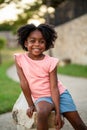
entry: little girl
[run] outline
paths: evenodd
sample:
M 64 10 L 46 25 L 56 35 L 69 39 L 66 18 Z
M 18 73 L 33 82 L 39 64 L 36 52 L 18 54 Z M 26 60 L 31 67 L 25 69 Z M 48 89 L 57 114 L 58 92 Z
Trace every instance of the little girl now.
M 21 54 L 15 54 L 15 60 L 17 71 L 20 81 L 20 85 L 27 101 L 29 107 L 27 110 L 27 116 L 32 117 L 33 112 L 37 110 L 37 130 L 48 130 L 48 117 L 51 111 L 55 109 L 55 122 L 56 130 L 58 130 L 62 128 L 63 124 L 63 122 L 61 118 L 61 114 L 71 123 L 72 127 L 76 130 L 87 130 L 86 126 L 81 119 L 76 109 L 76 107 L 70 94 L 68 91 L 58 79 L 57 81 L 57 66 L 59 62 L 60 61 L 56 58 L 46 55 L 42 53 L 54 46 L 54 43 L 57 37 L 57 34 L 51 25 L 45 24 L 41 24 L 38 26 L 36 26 L 32 24 L 28 24 L 24 26 L 23 26 L 18 29 L 18 42 L 22 47 L 22 48 L 28 52 Z

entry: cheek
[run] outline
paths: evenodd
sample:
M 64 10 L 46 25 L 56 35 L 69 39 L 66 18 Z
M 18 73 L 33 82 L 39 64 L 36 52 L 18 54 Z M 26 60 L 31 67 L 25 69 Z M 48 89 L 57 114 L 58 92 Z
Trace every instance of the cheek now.
M 44 50 L 46 50 L 46 45 L 43 46 Z
M 32 46 L 28 44 L 26 48 L 27 48 L 28 51 L 30 51 L 32 47 L 30 47 Z
M 41 45 L 42 48 L 46 48 L 46 45 L 44 44 Z
M 30 48 L 33 46 L 30 44 L 29 43 L 27 47 Z
M 46 47 L 44 47 L 44 50 L 46 50 Z

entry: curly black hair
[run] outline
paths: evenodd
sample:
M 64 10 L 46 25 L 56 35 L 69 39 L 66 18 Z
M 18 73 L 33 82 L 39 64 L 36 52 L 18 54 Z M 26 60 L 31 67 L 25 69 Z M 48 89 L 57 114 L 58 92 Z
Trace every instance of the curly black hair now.
M 46 24 L 41 24 L 37 26 L 36 26 L 33 24 L 29 24 L 25 25 L 21 27 L 17 30 L 18 42 L 20 44 L 24 50 L 28 51 L 26 47 L 25 48 L 24 44 L 31 32 L 36 31 L 34 30 L 39 30 L 42 34 L 46 42 L 46 50 L 48 50 L 50 48 L 54 47 L 54 43 L 57 38 L 57 34 L 52 25 Z

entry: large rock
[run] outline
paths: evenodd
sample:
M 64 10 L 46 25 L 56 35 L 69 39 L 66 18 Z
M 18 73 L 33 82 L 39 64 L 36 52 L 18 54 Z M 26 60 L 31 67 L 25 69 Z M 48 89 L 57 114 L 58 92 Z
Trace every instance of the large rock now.
M 22 92 L 14 105 L 12 112 L 12 116 L 15 124 L 17 126 L 17 130 L 36 130 L 37 118 L 37 114 L 35 111 L 34 113 L 32 117 L 33 118 L 29 118 L 26 114 L 26 110 L 28 107 L 26 100 Z M 55 130 L 54 120 L 55 116 L 55 112 L 53 110 L 49 116 L 48 121 L 49 130 Z M 60 130 L 73 130 L 73 128 L 72 127 L 66 119 L 64 119 L 65 124 L 64 125 L 62 129 Z
M 27 103 L 23 94 L 24 93 L 21 93 L 13 108 L 12 113 L 13 118 L 15 123 L 16 123 L 17 127 L 18 130 L 21 129 L 25 128 L 23 129 L 25 130 L 32 129 L 36 128 L 37 122 L 37 114 L 38 113 L 34 112 L 32 118 L 29 118 L 26 114 L 26 110 L 28 107 Z M 54 128 L 55 127 L 54 123 L 55 113 L 56 112 L 52 111 L 48 119 L 48 124 L 49 128 Z

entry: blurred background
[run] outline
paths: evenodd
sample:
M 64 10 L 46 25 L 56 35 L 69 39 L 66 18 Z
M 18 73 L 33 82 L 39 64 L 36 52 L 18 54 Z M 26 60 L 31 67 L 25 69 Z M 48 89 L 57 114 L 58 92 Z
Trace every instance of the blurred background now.
M 15 82 L 7 76 L 7 72 L 8 68 L 14 64 L 14 59 L 13 54 L 17 52 L 23 52 L 19 45 L 18 46 L 16 32 L 18 28 L 22 25 L 29 23 L 33 23 L 37 25 L 41 23 L 48 23 L 54 25 L 55 28 L 58 34 L 58 39 L 57 39 L 55 44 L 55 48 L 51 49 L 48 53 L 52 56 L 59 58 L 61 60 L 58 72 L 62 74 L 87 78 L 87 0 L 0 0 L 0 113 L 11 111 L 14 103 L 16 100 L 21 90 L 20 91 L 19 83 Z
M 87 114 L 87 103 L 86 105 L 87 99 L 86 94 L 87 90 L 87 0 L 0 0 L 0 130 L 16 130 L 16 127 L 12 121 L 12 116 L 11 112 L 14 105 L 21 92 L 19 82 L 12 80 L 12 77 L 16 77 L 15 76 L 16 69 L 15 71 L 13 71 L 14 65 L 14 53 L 24 52 L 21 48 L 17 42 L 17 37 L 16 32 L 19 27 L 28 23 L 35 23 L 33 24 L 38 25 L 41 23 L 48 23 L 53 25 L 58 35 L 58 38 L 55 43 L 55 48 L 51 49 L 47 52 L 46 53 L 52 56 L 56 57 L 60 59 L 60 63 L 58 67 L 58 71 L 59 77 L 63 78 L 63 82 L 64 80 L 67 87 L 68 86 L 71 91 L 73 96 L 76 100 L 75 100 L 79 108 L 81 114 L 86 123 L 87 119 L 86 112 Z M 72 129 L 67 124 L 66 122 L 67 128 L 65 129 Z M 10 72 L 10 78 L 8 73 L 8 72 Z
M 83 64 L 87 64 L 87 18 L 87 1 L 85 0 L 53 0 L 55 1 L 49 0 L 12 0 L 14 1 L 8 0 L 0 0 L 0 37 L 2 40 L 2 36 L 6 42 L 5 46 L 8 48 L 13 48 L 18 47 L 16 34 L 17 28 L 18 28 L 22 25 L 29 23 L 33 23 L 37 25 L 41 23 L 47 23 L 53 24 L 58 34 L 58 38 L 55 44 L 55 48 L 49 51 L 49 54 L 54 56 L 58 57 L 66 62 L 69 62 Z M 0 45 L 4 43 L 1 43 L 0 41 Z M 2 47 L 0 47 L 0 48 L 4 48 Z M 0 61 L 1 63 L 1 59 Z

